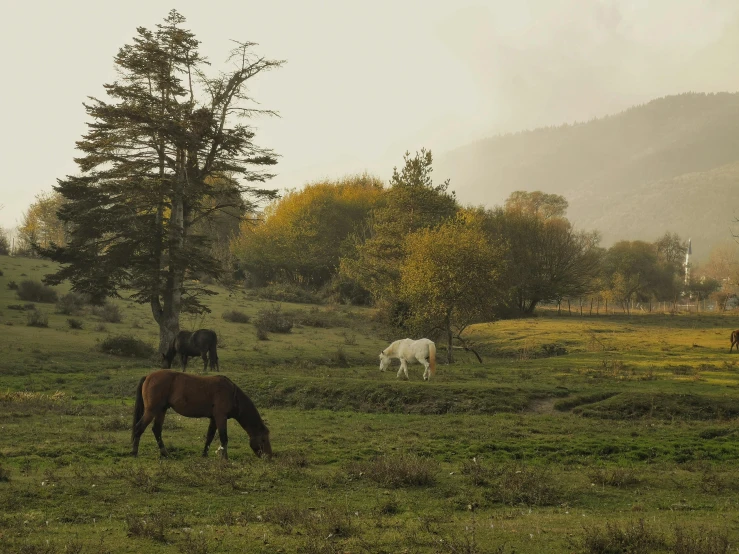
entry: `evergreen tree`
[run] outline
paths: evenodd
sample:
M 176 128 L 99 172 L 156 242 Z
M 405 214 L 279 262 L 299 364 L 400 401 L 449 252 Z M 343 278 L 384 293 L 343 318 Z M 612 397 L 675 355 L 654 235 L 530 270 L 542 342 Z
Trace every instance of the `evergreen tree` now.
M 454 192 L 448 190 L 449 180 L 435 186 L 432 180 L 432 153 L 423 149 L 413 157 L 407 152 L 404 157 L 404 167 L 399 171 L 395 168 L 387 190 L 379 204 L 373 211 L 363 233 L 356 235 L 352 251 L 341 260 L 341 272 L 343 276 L 356 282 L 371 293 L 373 299 L 394 302 L 398 297 L 400 270 L 404 256 L 404 240 L 409 234 L 424 228 L 432 228 L 439 225 L 456 214 L 458 208 Z
M 229 59 L 234 68 L 211 78 L 204 72 L 208 64 L 198 51 L 199 44 L 192 32 L 183 28 L 184 18 L 174 10 L 154 32 L 140 27 L 131 44 L 125 45 L 114 59 L 119 79 L 105 86 L 109 102 L 93 98 L 84 106 L 91 120 L 88 133 L 76 144 L 83 154 L 75 160 L 83 173 L 60 180 L 55 188 L 66 200 L 58 215 L 68 228 L 67 245 L 40 249 L 42 254 L 63 264 L 60 270 L 46 279 L 51 285 L 69 279 L 75 291 L 90 293 L 96 300 L 119 295 L 122 289 L 132 290 L 135 301 L 149 304 L 160 329 L 160 348 L 162 352 L 179 330 L 179 313 L 209 311 L 202 301 L 203 295 L 215 294 L 189 278 L 207 275 L 217 279 L 223 269 L 209 247 L 209 239 L 202 232 L 202 222 L 233 206 L 243 213 L 257 201 L 273 197 L 274 191 L 249 187 L 244 183 L 263 182 L 271 176 L 260 169 L 276 163 L 275 154 L 254 145 L 254 130 L 237 117 L 272 112 L 250 108 L 246 85 L 253 76 L 282 64 L 252 55 L 253 43 L 238 43 Z

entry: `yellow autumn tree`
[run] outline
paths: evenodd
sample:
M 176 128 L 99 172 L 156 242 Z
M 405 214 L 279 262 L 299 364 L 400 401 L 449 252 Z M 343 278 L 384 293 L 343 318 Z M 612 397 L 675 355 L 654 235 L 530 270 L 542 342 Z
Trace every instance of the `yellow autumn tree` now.
M 35 200 L 24 214 L 22 222 L 18 229 L 21 250 L 30 252 L 32 243 L 47 249 L 52 243 L 63 247 L 66 243 L 66 233 L 64 225 L 57 217 L 57 212 L 64 202 L 63 197 L 57 192 L 38 194 Z
M 231 248 L 239 266 L 255 278 L 258 282 L 285 281 L 303 285 L 318 286 L 326 284 L 337 272 L 342 246 L 349 235 L 360 227 L 383 193 L 380 179 L 365 174 L 345 178 L 338 181 L 327 181 L 310 184 L 300 190 L 293 190 L 268 206 L 258 221 L 253 220 L 242 223 L 239 236 L 232 242 Z
M 422 333 L 441 333 L 446 339 L 448 361 L 452 362 L 452 348 L 455 340 L 465 343 L 462 333 L 470 324 L 493 319 L 496 305 L 501 300 L 500 279 L 504 269 L 505 245 L 498 242 L 492 242 L 483 230 L 476 214 L 472 212 L 462 212 L 455 219 L 434 228 L 425 228 L 409 235 L 405 241 L 405 258 L 400 270 L 400 289 L 402 297 L 409 307 L 410 315 L 405 324 Z

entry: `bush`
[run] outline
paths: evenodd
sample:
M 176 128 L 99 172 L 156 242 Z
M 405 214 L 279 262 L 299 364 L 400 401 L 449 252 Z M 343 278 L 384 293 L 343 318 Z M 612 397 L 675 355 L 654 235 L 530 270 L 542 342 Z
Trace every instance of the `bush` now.
M 129 357 L 133 357 L 143 359 L 152 358 L 156 351 L 152 346 L 134 337 L 125 335 L 120 335 L 116 336 L 111 336 L 102 341 L 100 348 L 102 352 L 118 356 Z
M 250 319 L 250 316 L 240 311 L 236 310 L 231 310 L 222 314 L 222 318 L 227 321 L 235 323 L 249 323 Z
M 256 336 L 258 340 L 263 341 L 269 340 L 269 337 L 267 331 L 257 326 L 256 331 Z
M 382 456 L 368 462 L 353 462 L 348 469 L 349 476 L 356 477 L 364 476 L 385 487 L 424 486 L 433 485 L 439 468 L 437 463 L 430 459 L 419 457 L 413 454 L 398 454 L 387 456 Z
M 724 554 L 730 552 L 730 543 L 728 537 L 728 533 L 724 530 L 718 530 L 714 528 L 710 528 L 700 527 L 693 532 L 688 531 L 680 527 L 676 527 L 674 531 L 675 540 L 673 550 L 675 554 Z
M 293 327 L 293 323 L 292 319 L 282 312 L 280 306 L 274 306 L 274 307 L 262 310 L 259 310 L 257 319 L 255 323 L 258 331 L 280 333 L 289 333 Z
M 282 302 L 317 304 L 321 303 L 321 299 L 316 294 L 297 285 L 286 283 L 275 283 L 259 289 L 254 289 L 254 294 L 260 298 Z
M 94 306 L 92 310 L 93 315 L 100 317 L 104 321 L 110 323 L 120 323 L 123 319 L 122 313 L 118 305 L 108 302 L 107 302 L 101 306 Z
M 12 280 L 7 283 L 7 288 L 10 290 L 18 290 L 18 284 L 13 280 Z
M 592 482 L 602 486 L 626 487 L 635 485 L 640 482 L 638 475 L 631 468 L 617 468 L 607 469 L 601 468 L 592 470 L 588 475 Z
M 492 485 L 490 493 L 491 500 L 508 505 L 545 506 L 555 505 L 561 503 L 561 493 L 556 487 L 556 481 L 551 478 L 551 474 L 545 469 L 534 466 L 525 466 L 513 464 L 499 468 L 496 472 L 499 476 Z
M 7 305 L 8 309 L 22 311 L 30 310 L 34 310 L 36 309 L 34 304 L 32 303 L 28 303 L 23 305 L 19 304 L 17 304 Z
M 664 536 L 647 525 L 643 519 L 636 522 L 626 523 L 623 528 L 616 523 L 607 521 L 604 528 L 597 526 L 585 527 L 580 541 L 572 541 L 574 547 L 580 548 L 585 552 L 595 554 L 605 554 L 625 552 L 636 554 L 643 553 L 645 554 L 666 549 L 667 542 Z
M 57 292 L 50 287 L 43 285 L 41 282 L 29 280 L 23 280 L 17 288 L 17 295 L 22 300 L 37 302 L 52 303 L 57 302 Z
M 1 269 L 0 271 L 0 276 L 3 276 L 4 274 L 4 273 Z
M 38 327 L 48 327 L 48 316 L 43 312 L 34 309 L 28 312 L 27 319 L 27 326 Z
M 332 355 L 330 360 L 331 364 L 336 366 L 345 368 L 349 366 L 348 360 L 346 354 L 342 345 L 339 345 L 336 350 Z
M 81 320 L 74 318 L 68 318 L 67 321 L 68 324 L 71 329 L 82 329 L 83 327 L 83 323 Z
M 66 315 L 78 315 L 83 312 L 85 305 L 89 303 L 89 297 L 83 294 L 71 292 L 60 297 L 57 303 L 57 312 Z

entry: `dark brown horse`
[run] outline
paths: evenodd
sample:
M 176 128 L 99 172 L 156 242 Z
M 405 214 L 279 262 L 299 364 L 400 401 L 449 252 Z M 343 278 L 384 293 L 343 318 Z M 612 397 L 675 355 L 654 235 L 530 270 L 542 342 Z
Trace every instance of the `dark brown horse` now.
M 204 363 L 203 371 L 205 372 L 209 363 L 211 370 L 219 371 L 217 348 L 217 336 L 214 331 L 207 329 L 199 329 L 194 332 L 186 331 L 180 331 L 175 338 L 170 344 L 168 351 L 162 355 L 162 367 L 167 369 L 171 368 L 172 362 L 177 354 L 179 355 L 183 373 L 185 371 L 189 357 L 201 356 Z
M 153 431 L 162 456 L 168 455 L 162 439 L 162 428 L 167 409 L 171 408 L 181 416 L 199 418 L 206 417 L 211 419 L 202 456 L 207 456 L 210 445 L 218 429 L 223 458 L 227 459 L 227 419 L 234 418 L 250 436 L 250 446 L 257 456 L 265 455 L 270 458 L 272 453 L 268 430 L 252 401 L 238 386 L 225 376 L 198 376 L 167 370 L 156 370 L 140 380 L 138 385 L 133 418 L 132 441 L 132 455 L 137 456 L 140 438 L 149 424 L 154 421 Z
M 735 345 L 738 353 L 739 353 L 739 330 L 733 330 L 730 337 L 731 342 L 730 353 L 731 353 Z

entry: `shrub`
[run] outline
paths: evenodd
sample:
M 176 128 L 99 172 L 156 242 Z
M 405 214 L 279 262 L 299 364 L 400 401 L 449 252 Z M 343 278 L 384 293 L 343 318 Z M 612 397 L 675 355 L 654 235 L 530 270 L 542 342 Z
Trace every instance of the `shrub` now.
M 155 349 L 150 345 L 134 337 L 125 335 L 120 335 L 116 336 L 111 336 L 102 341 L 99 349 L 103 352 L 118 356 L 141 358 L 141 359 L 152 358 L 155 353 Z
M 262 328 L 258 326 L 257 325 L 256 332 L 256 336 L 258 340 L 263 341 L 269 340 L 269 337 L 267 331 L 266 331 Z
M 259 310 L 257 319 L 255 323 L 257 329 L 267 332 L 282 333 L 289 333 L 293 326 L 293 320 L 281 311 L 281 306 L 274 306 L 274 307 L 262 310 Z
M 57 303 L 57 312 L 66 315 L 78 315 L 83 312 L 85 305 L 89 303 L 89 297 L 83 294 L 71 292 L 60 297 Z
M 348 473 L 353 477 L 364 476 L 383 486 L 390 487 L 417 486 L 427 486 L 433 484 L 438 470 L 438 464 L 432 460 L 412 454 L 396 454 L 387 456 L 382 456 L 368 462 L 353 462 L 348 469 Z
M 10 290 L 18 290 L 19 287 L 17 283 L 13 280 L 12 280 L 7 283 L 7 288 Z
M 572 544 L 575 548 L 579 548 L 588 553 L 595 554 L 626 553 L 645 554 L 666 549 L 667 543 L 664 536 L 650 528 L 643 520 L 626 523 L 623 528 L 616 523 L 607 522 L 604 527 L 595 526 L 589 527 L 584 527 L 582 536 L 578 544 Z
M 162 512 L 151 514 L 145 518 L 131 514 L 126 514 L 126 518 L 127 535 L 130 537 L 138 537 L 147 538 L 159 542 L 167 542 L 167 532 L 173 525 L 173 519 L 169 514 Z
M 18 304 L 7 305 L 8 309 L 21 311 L 30 310 L 35 310 L 35 306 L 33 303 L 29 303 L 24 305 Z
M 1 269 L 0 271 L 0 276 L 3 276 L 4 274 L 4 273 Z
M 92 311 L 93 315 L 100 317 L 103 321 L 111 323 L 119 323 L 124 319 L 119 306 L 109 302 L 107 302 L 101 306 L 93 306 Z
M 82 329 L 83 327 L 83 323 L 81 320 L 74 318 L 68 318 L 67 321 L 68 324 L 71 329 Z
M 617 468 L 608 469 L 595 469 L 588 474 L 591 481 L 596 484 L 603 486 L 625 487 L 634 485 L 639 483 L 639 478 L 633 469 L 626 468 Z
M 493 501 L 500 502 L 507 505 L 546 506 L 557 505 L 561 500 L 560 491 L 556 488 L 555 481 L 546 469 L 512 464 L 501 468 L 497 471 L 498 475 L 496 480 L 492 485 L 490 495 Z
M 240 311 L 236 310 L 232 310 L 223 313 L 222 318 L 227 321 L 235 323 L 249 323 L 250 319 L 250 316 Z
M 260 298 L 282 302 L 317 304 L 321 303 L 320 299 L 316 294 L 297 285 L 286 283 L 276 283 L 260 289 L 255 289 L 254 294 Z
M 694 534 L 680 527 L 676 527 L 674 531 L 675 541 L 673 549 L 675 554 L 724 554 L 730 552 L 730 544 L 726 530 L 718 530 L 714 528 L 709 528 L 699 527 Z
M 332 365 L 345 368 L 349 366 L 348 360 L 346 354 L 342 345 L 339 345 L 333 354 L 330 361 Z
M 10 471 L 2 466 L 1 464 L 0 467 L 0 482 L 9 482 L 10 480 Z
M 29 280 L 24 280 L 18 285 L 17 292 L 18 297 L 22 300 L 37 302 L 52 303 L 57 302 L 57 293 L 52 288 L 42 284 L 41 282 Z
M 43 312 L 34 309 L 28 312 L 27 319 L 27 326 L 38 327 L 48 327 L 48 316 Z

